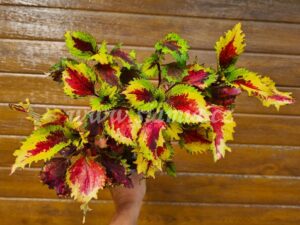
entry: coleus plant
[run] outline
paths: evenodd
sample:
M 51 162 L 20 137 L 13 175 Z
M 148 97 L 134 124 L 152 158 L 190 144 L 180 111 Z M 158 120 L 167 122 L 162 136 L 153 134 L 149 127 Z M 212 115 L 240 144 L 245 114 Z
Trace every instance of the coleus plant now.
M 147 177 L 154 177 L 156 172 L 164 169 L 171 175 L 175 175 L 175 166 L 172 160 L 174 154 L 173 145 L 177 141 L 183 149 L 192 154 L 210 151 L 215 161 L 221 159 L 230 148 L 225 142 L 232 140 L 235 124 L 232 113 L 236 97 L 244 90 L 261 101 L 264 106 L 275 106 L 278 110 L 281 105 L 291 104 L 294 100 L 289 93 L 278 91 L 271 79 L 235 65 L 238 58 L 245 48 L 245 36 L 239 23 L 218 40 L 215 46 L 217 62 L 216 70 L 196 62 L 188 63 L 189 44 L 177 34 L 171 32 L 155 44 L 155 52 L 141 63 L 136 62 L 136 52 L 123 50 L 120 44 L 109 50 L 105 41 L 98 45 L 94 37 L 86 33 L 75 31 L 64 34 L 68 51 L 77 59 L 63 58 L 51 68 L 49 75 L 63 87 L 65 94 L 73 98 L 89 98 L 90 111 L 82 118 L 73 118 L 66 112 L 60 109 L 49 109 L 43 114 L 37 114 L 28 102 L 10 105 L 13 109 L 28 113 L 28 118 L 34 123 L 34 131 L 15 152 L 16 160 L 12 168 L 12 173 L 17 169 L 38 161 L 44 162 L 40 175 L 42 182 L 55 190 L 59 197 L 70 196 L 82 203 L 81 207 L 85 214 L 89 210 L 88 203 L 91 199 L 96 198 L 98 190 L 111 186 L 122 185 L 129 188 L 133 185 L 129 176 L 134 171 Z

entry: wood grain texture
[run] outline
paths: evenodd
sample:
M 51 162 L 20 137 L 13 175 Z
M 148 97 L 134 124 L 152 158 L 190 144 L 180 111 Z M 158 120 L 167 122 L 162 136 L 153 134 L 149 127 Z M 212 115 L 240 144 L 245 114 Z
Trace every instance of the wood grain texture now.
M 1 56 L 0 65 L 0 71 L 16 73 L 43 73 L 48 71 L 51 65 L 57 62 L 60 57 L 68 55 L 65 48 L 64 43 L 60 42 L 38 41 L 14 40 L 0 40 L 0 52 Z M 278 85 L 287 86 L 296 86 L 300 87 L 300 56 L 275 55 L 271 54 L 246 53 L 241 56 L 236 66 L 246 67 L 261 74 L 270 76 Z M 200 63 L 205 63 L 205 65 L 215 67 L 216 61 L 214 51 L 194 50 L 190 50 L 190 57 L 192 61 L 196 55 Z M 142 62 L 143 58 L 150 56 L 153 51 L 153 48 L 138 47 L 128 47 L 124 46 L 126 51 L 133 48 L 137 50 L 138 61 Z
M 235 143 L 248 144 L 258 144 L 281 145 L 290 145 L 295 146 L 300 145 L 299 132 L 300 120 L 299 116 L 262 115 L 244 114 L 235 114 L 235 120 L 237 124 L 235 136 Z M 1 127 L 0 134 L 23 135 L 28 135 L 32 130 L 32 126 L 30 122 L 25 119 L 26 115 L 22 113 L 10 110 L 7 105 L 2 105 L 0 108 L 0 119 Z M 67 107 L 61 107 L 66 110 L 66 111 L 79 116 L 87 112 L 87 109 Z M 46 110 L 43 108 L 37 108 L 37 112 L 42 112 Z
M 223 33 L 234 25 L 237 21 L 225 20 L 218 20 L 206 18 L 194 18 L 176 17 L 156 16 L 103 12 L 97 12 L 74 10 L 22 7 L 14 6 L 0 6 L 0 24 L 2 28 L 0 31 L 0 38 L 6 38 L 29 39 L 54 40 L 62 40 L 66 30 L 83 30 L 92 34 L 99 40 L 105 39 L 110 43 L 122 42 L 128 45 L 147 46 L 151 46 L 169 32 L 174 32 L 178 33 L 189 42 L 192 48 L 201 49 L 212 49 L 216 42 Z M 298 42 L 300 34 L 300 26 L 297 24 L 272 23 L 244 21 L 243 24 L 243 29 L 247 35 L 247 51 L 254 52 L 291 54 L 300 55 L 300 46 Z M 141 35 L 149 32 L 151 29 L 151 35 Z
M 79 0 L 75 1 L 59 0 L 0 0 L 0 176 L 0 207 L 1 225 L 15 224 L 22 225 L 62 225 L 81 224 L 82 215 L 79 209 L 79 204 L 69 200 L 58 200 L 53 190 L 49 190 L 39 182 L 37 168 L 41 163 L 36 164 L 31 168 L 8 177 L 10 166 L 14 162 L 13 151 L 19 147 L 22 139 L 32 131 L 31 123 L 26 121 L 24 114 L 10 111 L 5 103 L 21 101 L 28 96 L 37 105 L 37 112 L 43 112 L 48 104 L 52 107 L 62 107 L 71 114 L 82 115 L 86 110 L 86 99 L 72 100 L 64 95 L 61 88 L 55 83 L 43 77 L 43 73 L 62 56 L 68 55 L 62 39 L 65 30 L 82 30 L 94 34 L 98 41 L 105 39 L 111 44 L 122 41 L 126 50 L 136 49 L 139 62 L 152 53 L 154 43 L 169 31 L 177 32 L 189 41 L 192 48 L 190 52 L 191 60 L 197 55 L 200 63 L 204 63 L 208 66 L 215 66 L 215 55 L 213 47 L 219 36 L 236 23 L 242 20 L 247 42 L 246 53 L 241 56 L 237 65 L 271 77 L 285 91 L 293 91 L 295 99 L 300 99 L 300 0 L 294 0 L 185 0 L 118 0 L 114 1 L 94 0 Z M 298 100 L 294 106 L 283 107 L 281 111 L 262 107 L 258 100 L 241 95 L 238 101 L 236 116 L 237 127 L 231 153 L 227 153 L 225 158 L 214 164 L 211 154 L 190 155 L 175 145 L 175 162 L 180 175 L 175 179 L 162 174 L 158 175 L 156 180 L 148 180 L 148 191 L 139 221 L 141 225 L 161 225 L 165 224 L 184 225 L 300 225 L 300 129 L 300 106 Z M 108 190 L 99 193 L 100 200 L 91 202 L 92 212 L 88 214 L 87 224 L 108 224 L 114 210 Z
M 70 105 L 89 106 L 88 98 L 75 99 L 75 100 L 67 96 L 63 92 L 63 86 L 60 84 L 47 77 L 39 75 L 35 76 L 22 76 L 22 74 L 17 75 L 13 76 L 9 74 L 0 74 L 0 87 L 2 87 L 0 90 L 0 102 L 19 102 L 24 100 L 24 96 L 28 97 L 32 103 L 41 104 Z M 236 108 L 236 112 L 249 113 L 270 114 L 274 114 L 281 115 L 279 114 L 294 115 L 300 115 L 300 102 L 296 102 L 294 105 L 290 105 L 283 107 L 278 111 L 273 107 L 266 108 L 262 106 L 261 102 L 257 99 L 253 97 L 249 98 L 247 94 L 243 93 L 242 95 L 238 97 Z M 292 92 L 294 97 L 297 99 L 300 99 L 300 88 L 279 88 L 283 91 Z
M 104 11 L 128 12 L 133 13 L 151 14 L 199 17 L 222 18 L 228 19 L 259 20 L 289 22 L 295 23 L 300 21 L 299 10 L 300 12 L 300 3 L 296 0 L 274 0 L 270 1 L 250 0 L 230 0 L 216 0 L 212 1 L 208 0 L 191 0 L 187 1 L 177 0 L 145 0 L 141 1 L 137 0 L 119 0 L 115 1 L 95 0 L 91 1 L 83 0 L 72 1 L 64 0 L 1 0 L 0 4 L 12 4 L 29 6 L 50 7 L 78 9 Z
M 144 203 L 139 221 L 139 225 L 163 225 L 167 224 L 182 225 L 197 225 L 201 224 L 210 225 L 234 225 L 238 224 L 249 225 L 277 225 L 279 224 L 290 225 L 300 224 L 300 209 L 297 207 L 282 207 L 235 205 L 211 204 L 204 204 L 194 205 L 188 204 L 184 205 L 151 203 Z M 42 224 L 47 225 L 81 225 L 82 216 L 79 212 L 79 204 L 71 201 L 51 201 L 35 199 L 17 199 L 1 198 L 0 203 L 0 208 L 1 224 L 6 225 L 14 224 L 23 225 L 27 224 L 34 225 L 38 225 Z M 104 201 L 91 203 L 90 206 L 94 211 L 88 213 L 86 225 L 94 224 L 105 225 L 109 223 L 109 219 L 112 215 L 113 211 L 113 203 Z
M 176 202 L 194 202 L 217 203 L 231 203 L 254 204 L 300 205 L 300 179 L 288 177 L 286 178 L 254 176 L 211 174 L 203 173 L 205 174 L 178 174 L 176 178 L 165 175 L 157 175 L 155 179 L 149 179 L 147 182 L 147 193 L 145 199 L 147 201 Z M 0 176 L 0 196 L 5 197 L 38 198 L 56 198 L 55 194 L 53 190 L 48 190 L 47 186 L 42 186 L 39 180 L 39 171 L 29 171 L 27 170 L 19 171 L 12 175 L 8 176 L 10 169 L 6 169 L 2 168 Z M 111 198 L 108 190 L 99 191 L 99 199 L 107 200 Z
M 215 163 L 214 162 L 211 153 L 207 153 L 195 156 L 187 153 L 177 145 L 174 145 L 175 149 L 175 155 L 174 159 L 176 166 L 178 172 L 186 172 L 235 174 L 256 175 L 271 175 L 296 176 L 300 176 L 300 166 L 299 162 L 300 154 L 300 146 L 286 146 L 252 145 L 231 144 L 232 152 L 227 154 L 225 158 Z M 0 167 L 9 167 L 14 163 L 15 159 L 13 155 L 14 150 L 20 148 L 21 142 L 24 138 L 19 136 L 1 136 L 0 138 Z M 33 168 L 42 166 L 42 163 L 36 163 L 31 165 Z

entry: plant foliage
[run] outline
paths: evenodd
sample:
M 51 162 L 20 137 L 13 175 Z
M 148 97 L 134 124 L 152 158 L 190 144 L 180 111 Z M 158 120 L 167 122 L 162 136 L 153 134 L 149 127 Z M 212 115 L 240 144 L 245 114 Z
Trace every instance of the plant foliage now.
M 66 95 L 72 98 L 89 98 L 90 110 L 83 118 L 74 118 L 68 113 L 59 109 L 50 109 L 42 115 L 35 113 L 29 102 L 10 105 L 13 109 L 28 113 L 28 119 L 33 122 L 35 129 L 14 154 L 16 160 L 11 172 L 41 160 L 45 163 L 41 172 L 41 181 L 57 192 L 58 196 L 70 196 L 82 203 L 81 207 L 85 214 L 89 210 L 88 203 L 91 199 L 96 198 L 98 190 L 111 186 L 122 185 L 126 187 L 132 187 L 130 176 L 133 170 L 147 177 L 155 177 L 156 172 L 166 170 L 169 175 L 176 176 L 176 169 L 173 161 L 174 151 L 172 145 L 177 141 L 183 149 L 192 154 L 207 152 L 211 152 L 215 161 L 224 157 L 226 151 L 230 151 L 227 141 L 232 140 L 234 131 L 233 109 L 236 97 L 243 91 L 259 99 L 263 105 L 278 107 L 295 102 L 291 94 L 277 90 L 273 81 L 269 78 L 236 66 L 238 58 L 245 48 L 245 36 L 239 23 L 218 40 L 215 46 L 217 62 L 216 69 L 206 67 L 195 60 L 189 63 L 189 44 L 177 34 L 171 32 L 155 44 L 155 52 L 141 63 L 136 62 L 136 53 L 132 51 L 124 51 L 120 43 L 110 50 L 104 40 L 99 46 L 90 34 L 77 31 L 73 32 L 68 31 L 65 35 L 67 48 L 75 59 L 64 58 L 50 68 L 50 76 L 61 85 Z

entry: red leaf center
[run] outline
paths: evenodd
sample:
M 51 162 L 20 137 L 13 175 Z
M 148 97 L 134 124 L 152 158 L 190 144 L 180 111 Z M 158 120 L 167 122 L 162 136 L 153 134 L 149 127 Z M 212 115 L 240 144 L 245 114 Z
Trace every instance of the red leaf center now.
M 70 77 L 66 78 L 66 81 L 73 90 L 74 94 L 81 95 L 79 96 L 93 95 L 94 93 L 94 86 L 93 82 L 92 82 L 82 74 L 75 70 L 70 69 L 72 68 L 67 68 L 67 71 Z
M 190 114 L 198 114 L 199 112 L 198 106 L 196 100 L 188 98 L 188 95 L 186 94 L 180 94 L 182 95 L 173 96 L 169 97 L 168 102 L 172 107 L 178 110 L 189 113 Z
M 226 67 L 227 67 L 231 64 L 233 60 L 237 55 L 235 46 L 233 45 L 234 39 L 234 37 L 222 50 L 219 57 L 220 65 L 225 68 Z

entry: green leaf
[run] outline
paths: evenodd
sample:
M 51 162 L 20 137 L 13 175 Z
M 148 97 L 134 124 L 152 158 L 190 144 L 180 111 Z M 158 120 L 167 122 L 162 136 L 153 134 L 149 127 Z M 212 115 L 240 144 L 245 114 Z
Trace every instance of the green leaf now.
M 94 96 L 90 98 L 90 105 L 92 110 L 95 111 L 104 111 L 109 110 L 116 106 L 118 102 L 118 94 L 117 90 L 118 90 L 116 86 L 111 86 L 106 83 L 102 83 L 100 90 L 97 92 L 98 96 Z
M 162 40 L 157 43 L 156 42 L 155 48 L 157 52 L 161 52 L 163 54 L 169 54 L 176 60 L 178 64 L 182 65 L 182 66 L 186 64 L 186 62 L 188 59 L 188 51 L 189 47 L 187 42 L 177 34 L 175 33 L 168 33 Z
M 176 171 L 176 166 L 174 162 L 172 161 L 168 161 L 170 162 L 166 162 L 166 171 L 169 176 L 175 177 L 177 176 Z
M 158 55 L 154 54 L 153 55 L 145 59 L 141 67 L 141 72 L 143 77 L 146 78 L 153 78 L 158 76 L 159 72 L 158 67 L 159 59 Z

